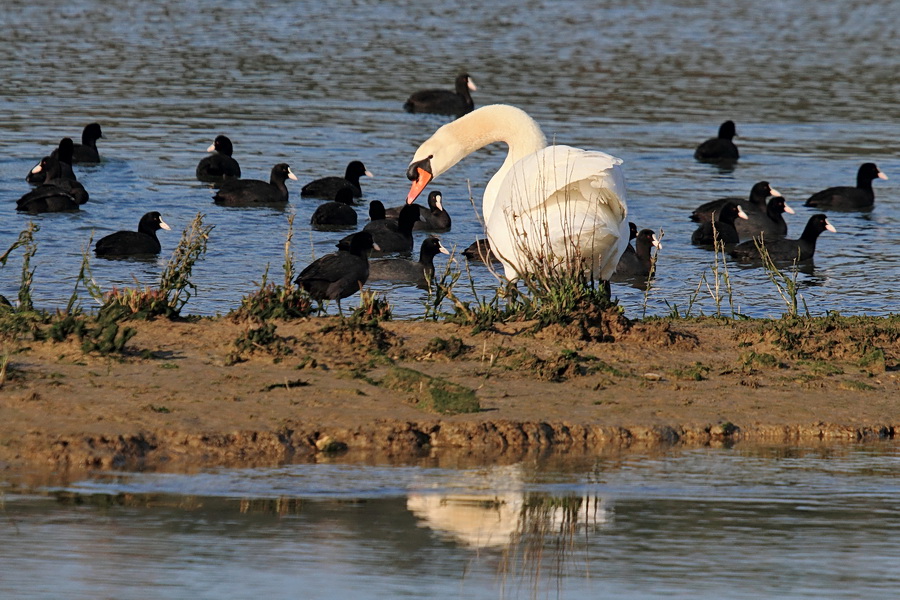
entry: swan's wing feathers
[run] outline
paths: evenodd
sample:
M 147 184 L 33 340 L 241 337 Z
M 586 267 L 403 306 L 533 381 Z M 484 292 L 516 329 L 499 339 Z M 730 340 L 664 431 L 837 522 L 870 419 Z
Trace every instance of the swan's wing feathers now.
M 495 244 L 502 256 L 536 256 L 541 261 L 567 260 L 576 248 L 591 265 L 593 273 L 606 280 L 610 277 L 629 240 L 625 186 L 620 159 L 599 151 L 587 151 L 565 146 L 551 146 L 517 161 L 501 185 L 494 209 L 486 222 L 493 249 Z M 512 265 L 514 270 L 529 269 L 528 265 Z

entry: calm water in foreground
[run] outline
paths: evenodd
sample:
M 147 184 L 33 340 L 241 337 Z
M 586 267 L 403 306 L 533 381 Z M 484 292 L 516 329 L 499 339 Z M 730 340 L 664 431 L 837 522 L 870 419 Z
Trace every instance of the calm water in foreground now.
M 247 470 L 216 469 L 191 475 L 111 473 L 32 495 L 5 494 L 0 529 L 0 596 L 11 598 L 655 598 L 891 598 L 900 585 L 900 452 L 894 443 L 869 446 L 829 446 L 816 448 L 716 449 L 586 457 L 538 457 L 505 466 L 457 467 L 427 461 L 399 466 L 322 463 Z
M 853 183 L 859 163 L 873 160 L 893 179 L 877 183 L 874 211 L 829 215 L 839 233 L 822 236 L 814 265 L 798 275 L 802 293 L 812 313 L 887 314 L 898 310 L 900 125 L 898 13 L 894 2 L 845 0 L 589 2 L 583 0 L 491 2 L 467 9 L 435 0 L 304 2 L 71 0 L 61 4 L 8 0 L 0 13 L 4 38 L 0 64 L 0 253 L 9 246 L 30 219 L 14 211 L 14 201 L 28 189 L 23 176 L 63 136 L 77 137 L 91 120 L 103 124 L 102 164 L 76 170 L 92 197 L 79 214 L 38 216 L 35 292 L 38 305 L 50 309 L 66 305 L 87 240 L 136 225 L 141 213 L 158 209 L 175 231 L 161 233 L 164 254 L 154 262 L 91 261 L 94 279 L 105 291 L 116 285 L 153 284 L 181 231 L 199 211 L 214 228 L 207 257 L 195 269 L 197 292 L 185 312 L 224 315 L 254 288 L 268 264 L 278 280 L 288 215 L 296 215 L 295 254 L 300 266 L 330 250 L 340 234 L 311 232 L 307 224 L 316 203 L 300 199 L 298 183 L 285 210 L 220 208 L 211 203 L 212 190 L 194 180 L 194 168 L 217 133 L 230 135 L 246 178 L 266 178 L 274 162 L 288 161 L 302 181 L 342 172 L 348 161 L 361 158 L 377 177 L 363 182 L 365 197 L 399 205 L 409 188 L 404 173 L 414 149 L 446 119 L 403 113 L 400 105 L 415 88 L 450 86 L 457 69 L 468 69 L 478 86 L 476 105 L 500 102 L 522 106 L 559 143 L 605 150 L 625 159 L 631 221 L 666 232 L 655 285 L 646 301 L 649 315 L 685 309 L 714 260 L 709 252 L 689 246 L 691 208 L 722 195 L 745 197 L 755 181 L 769 180 L 799 212 L 789 218 L 791 236 L 798 236 L 810 212 L 801 202 L 822 187 Z M 485 468 L 324 464 L 178 475 L 99 476 L 61 491 L 0 488 L 0 596 L 14 598 L 326 598 L 449 597 L 882 598 L 900 589 L 900 520 L 896 446 L 759 451 L 715 450 L 604 459 L 569 458 Z M 455 221 L 444 245 L 464 247 L 481 234 L 467 187 L 477 197 L 504 157 L 497 146 L 470 157 L 436 182 Z M 785 309 L 763 270 L 729 265 L 736 312 L 775 317 Z M 733 172 L 694 163 L 692 149 L 729 117 L 737 122 L 742 160 Z M 399 317 L 420 317 L 426 297 L 419 290 L 373 286 L 386 291 Z M 18 253 L 0 271 L 0 294 L 16 297 L 21 263 Z M 613 288 L 629 316 L 641 316 L 643 291 L 620 284 Z M 484 267 L 472 267 L 474 290 L 491 296 L 497 282 Z M 716 311 L 709 294 L 701 290 L 693 310 Z

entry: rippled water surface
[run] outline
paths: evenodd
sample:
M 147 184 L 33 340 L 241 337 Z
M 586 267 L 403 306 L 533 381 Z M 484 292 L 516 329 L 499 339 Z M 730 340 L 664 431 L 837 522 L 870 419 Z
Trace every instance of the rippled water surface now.
M 7 485 L 0 529 L 0 596 L 14 598 L 426 598 L 891 598 L 900 583 L 900 487 L 897 476 L 900 460 L 896 444 L 867 447 L 719 450 L 581 457 L 534 457 L 526 461 L 478 468 L 424 461 L 400 466 L 322 463 L 247 470 L 213 470 L 189 475 L 112 473 L 26 495 Z
M 222 208 L 211 204 L 211 190 L 194 179 L 194 168 L 217 133 L 230 135 L 245 177 L 266 179 L 273 163 L 287 160 L 303 182 L 328 174 L 341 174 L 348 161 L 361 158 L 377 177 L 364 180 L 365 197 L 397 206 L 406 195 L 405 169 L 416 147 L 446 120 L 441 116 L 405 114 L 400 107 L 409 93 L 422 87 L 450 87 L 456 71 L 467 68 L 478 86 L 476 105 L 499 102 L 519 105 L 539 120 L 550 140 L 604 150 L 625 159 L 631 221 L 666 233 L 657 278 L 646 305 L 650 314 L 667 314 L 671 306 L 686 307 L 713 263 L 711 252 L 691 247 L 689 211 L 699 203 L 725 195 L 746 196 L 754 182 L 768 179 L 799 212 L 789 217 L 790 235 L 797 237 L 811 212 L 801 204 L 811 193 L 829 185 L 853 185 L 858 164 L 872 160 L 893 179 L 876 183 L 876 208 L 868 213 L 836 213 L 829 216 L 840 233 L 822 236 L 813 266 L 798 275 L 809 311 L 882 314 L 897 310 L 898 168 L 896 141 L 900 136 L 897 17 L 893 2 L 770 0 L 748 3 L 638 1 L 626 3 L 563 1 L 493 2 L 466 8 L 431 0 L 303 2 L 74 0 L 61 4 L 12 0 L 3 7 L 4 40 L 0 66 L 0 247 L 9 247 L 29 218 L 14 211 L 14 201 L 29 189 L 22 177 L 63 135 L 77 138 L 86 122 L 102 123 L 101 165 L 75 169 L 92 196 L 80 214 L 40 215 L 34 291 L 39 305 L 50 308 L 66 304 L 86 242 L 116 230 L 133 228 L 146 210 L 158 209 L 175 231 L 160 233 L 164 251 L 158 263 L 92 261 L 93 275 L 100 286 L 153 284 L 182 230 L 199 211 L 215 227 L 207 256 L 194 272 L 198 291 L 185 310 L 197 314 L 226 313 L 255 287 L 267 265 L 279 276 L 288 214 L 296 214 L 295 252 L 299 266 L 331 250 L 340 233 L 309 232 L 308 220 L 317 202 L 299 199 L 299 184 L 291 182 L 292 200 L 287 210 Z M 474 154 L 436 182 L 454 219 L 453 231 L 442 235 L 445 245 L 464 247 L 481 234 L 466 184 L 476 197 L 502 160 L 504 149 L 495 146 Z M 735 311 L 757 316 L 781 314 L 786 308 L 762 269 L 730 266 Z M 692 150 L 728 117 L 737 121 L 742 160 L 732 173 L 693 162 Z M 398 316 L 421 316 L 425 295 L 419 290 L 372 285 L 387 292 Z M 642 314 L 643 292 L 626 284 L 613 288 L 630 316 Z M 20 254 L 1 270 L 0 294 L 17 295 Z M 491 294 L 497 282 L 484 267 L 472 268 L 476 290 Z M 713 300 L 702 290 L 694 310 L 715 311 Z
M 331 250 L 340 234 L 311 232 L 307 224 L 316 202 L 300 199 L 298 183 L 285 210 L 221 208 L 211 203 L 211 190 L 194 179 L 194 168 L 217 133 L 230 135 L 245 177 L 266 178 L 274 162 L 289 162 L 302 181 L 342 172 L 348 161 L 361 158 L 377 177 L 363 180 L 365 199 L 399 205 L 409 188 L 404 171 L 414 151 L 446 118 L 403 113 L 402 102 L 416 88 L 450 86 L 457 70 L 468 69 L 478 86 L 475 104 L 510 103 L 528 110 L 556 142 L 604 150 L 625 159 L 631 221 L 665 232 L 655 285 L 646 302 L 650 315 L 685 309 L 714 260 L 710 252 L 690 246 L 689 211 L 699 203 L 725 195 L 746 196 L 754 182 L 768 179 L 799 212 L 789 219 L 791 236 L 798 236 L 811 211 L 801 206 L 806 196 L 829 185 L 853 184 L 859 163 L 873 160 L 892 180 L 876 183 L 876 206 L 871 212 L 828 215 L 840 233 L 822 235 L 813 266 L 797 276 L 810 311 L 886 314 L 897 310 L 900 105 L 896 5 L 888 1 L 794 0 L 743 2 L 636 0 L 629 2 L 543 1 L 491 2 L 468 6 L 431 0 L 305 2 L 72 0 L 62 3 L 9 0 L 3 3 L 0 102 L 0 252 L 9 247 L 30 218 L 14 211 L 27 171 L 64 136 L 77 137 L 86 122 L 101 122 L 103 164 L 75 169 L 92 198 L 80 213 L 38 216 L 35 294 L 39 307 L 65 306 L 88 238 L 135 227 L 144 211 L 159 210 L 175 231 L 160 233 L 164 251 L 156 263 L 91 260 L 99 286 L 153 284 L 182 230 L 199 211 L 214 228 L 206 258 L 194 270 L 198 291 L 185 312 L 207 315 L 228 312 L 256 285 L 268 264 L 278 278 L 289 214 L 296 214 L 295 252 L 299 266 Z M 0 487 L 0 596 L 13 598 L 450 597 L 882 598 L 897 592 L 900 557 L 896 447 L 851 450 L 778 452 L 700 451 L 661 456 L 530 462 L 476 469 L 429 465 L 300 465 L 277 469 L 105 477 L 27 495 L 10 486 Z M 481 234 L 471 203 L 503 160 L 504 149 L 492 146 L 469 157 L 436 182 L 455 221 L 444 245 L 464 247 Z M 755 316 L 778 315 L 785 309 L 763 270 L 729 265 L 736 311 Z M 692 150 L 727 118 L 737 121 L 742 159 L 734 171 L 722 171 L 693 161 Z M 399 316 L 421 316 L 424 292 L 372 284 L 387 292 Z M 22 257 L 16 253 L 0 271 L 0 294 L 16 297 Z M 613 287 L 630 317 L 641 315 L 644 292 L 626 284 Z M 470 271 L 478 292 L 492 294 L 496 280 L 477 265 Z M 716 310 L 707 292 L 699 293 L 694 309 Z

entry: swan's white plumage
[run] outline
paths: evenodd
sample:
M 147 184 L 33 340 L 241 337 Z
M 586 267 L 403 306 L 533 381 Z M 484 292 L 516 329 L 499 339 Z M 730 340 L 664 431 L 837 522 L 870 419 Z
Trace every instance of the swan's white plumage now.
M 620 159 L 598 151 L 589 151 L 562 145 L 547 146 L 544 136 L 536 122 L 517 107 L 494 105 L 480 108 L 442 127 L 416 151 L 413 163 L 430 156 L 433 176 L 438 176 L 475 150 L 494 142 L 504 142 L 510 147 L 507 159 L 485 187 L 482 207 L 486 230 L 493 251 L 503 263 L 506 276 L 511 279 L 522 273 L 563 265 L 580 258 L 595 277 L 608 280 L 627 246 L 629 237 L 625 184 Z

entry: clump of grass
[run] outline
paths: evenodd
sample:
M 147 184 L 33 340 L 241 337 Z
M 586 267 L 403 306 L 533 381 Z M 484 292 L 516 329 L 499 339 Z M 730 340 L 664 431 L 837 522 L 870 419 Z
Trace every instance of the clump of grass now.
M 234 350 L 229 353 L 225 360 L 226 365 L 230 366 L 244 360 L 246 355 L 257 352 L 261 352 L 279 357 L 291 354 L 293 350 L 287 339 L 277 334 L 275 323 L 260 322 L 259 327 L 250 327 L 234 340 Z
M 18 295 L 18 303 L 15 307 L 4 297 L 0 296 L 0 310 L 14 309 L 18 312 L 29 312 L 34 310 L 32 295 L 32 287 L 35 270 L 31 266 L 31 260 L 37 251 L 37 245 L 34 238 L 39 229 L 37 224 L 29 222 L 25 229 L 21 231 L 17 239 L 0 257 L 0 266 L 5 266 L 12 253 L 19 248 L 24 248 L 20 284 Z
M 346 320 L 348 325 L 353 326 L 363 326 L 384 321 L 388 321 L 392 319 L 393 308 L 383 294 L 367 289 L 360 289 L 360 304 L 351 314 Z
M 727 265 L 725 245 L 715 234 L 715 224 L 713 221 L 713 227 L 715 239 L 714 252 L 715 250 L 715 259 L 711 269 L 713 276 L 713 285 L 706 281 L 706 287 L 714 301 L 716 308 L 716 317 L 722 317 L 722 304 L 723 300 L 727 299 L 731 314 L 731 318 L 735 318 L 736 313 L 734 305 L 733 290 Z
M 643 292 L 642 307 L 642 319 L 646 318 L 650 295 L 653 288 L 653 283 L 661 245 L 664 235 L 664 230 L 660 227 L 658 238 L 659 246 L 654 247 L 652 252 L 650 269 L 646 281 Z
M 101 354 L 120 353 L 124 352 L 125 344 L 137 333 L 135 329 L 128 327 L 121 327 L 116 320 L 106 315 L 95 318 L 83 314 L 78 311 L 64 313 L 59 313 L 44 334 L 50 339 L 57 342 L 62 342 L 72 335 L 78 337 L 83 352 L 97 352 Z
M 283 282 L 279 285 L 268 281 L 268 264 L 263 275 L 259 289 L 253 293 L 242 298 L 240 307 L 230 314 L 233 319 L 240 320 L 249 318 L 262 320 L 275 319 L 289 319 L 302 318 L 310 315 L 312 311 L 312 302 L 306 291 L 294 284 L 295 272 L 293 253 L 291 247 L 293 235 L 294 215 L 289 215 L 288 220 L 288 230 L 284 246 Z
M 797 279 L 799 272 L 798 266 L 799 250 L 797 258 L 793 261 L 792 274 L 788 275 L 782 272 L 775 264 L 765 246 L 764 237 L 754 238 L 754 243 L 760 255 L 764 269 L 787 308 L 787 317 L 800 317 L 799 307 L 802 302 L 805 315 L 809 318 L 810 314 L 805 301 L 799 293 Z
M 673 369 L 671 372 L 674 378 L 687 381 L 702 381 L 707 379 L 711 368 L 699 362 L 695 362 L 695 363 L 684 368 Z
M 203 215 L 199 212 L 189 226 L 183 231 L 181 239 L 161 274 L 158 287 L 114 289 L 104 296 L 104 303 L 100 310 L 100 314 L 116 320 L 122 318 L 147 319 L 159 316 L 170 318 L 177 318 L 190 298 L 196 291 L 196 286 L 191 282 L 192 270 L 197 261 L 206 253 L 209 235 L 214 227 L 203 225 Z
M 473 333 L 494 329 L 495 323 L 508 322 L 535 321 L 534 331 L 553 325 L 573 327 L 579 332 L 578 336 L 584 339 L 610 340 L 614 337 L 610 332 L 620 327 L 628 327 L 617 302 L 610 299 L 608 287 L 601 282 L 593 280 L 586 270 L 573 263 L 568 268 L 548 269 L 539 274 L 526 274 L 513 282 L 507 281 L 498 288 L 494 296 L 489 298 L 474 293 L 475 301 L 463 300 L 457 296 L 452 286 L 438 281 L 436 286 L 442 296 L 453 304 L 453 312 L 444 316 L 448 321 L 473 327 Z M 608 324 L 612 321 L 618 321 L 614 327 Z
M 454 359 L 464 355 L 472 348 L 466 345 L 460 337 L 452 336 L 448 339 L 437 337 L 431 339 L 423 350 L 426 354 L 437 354 L 442 355 L 450 359 Z

